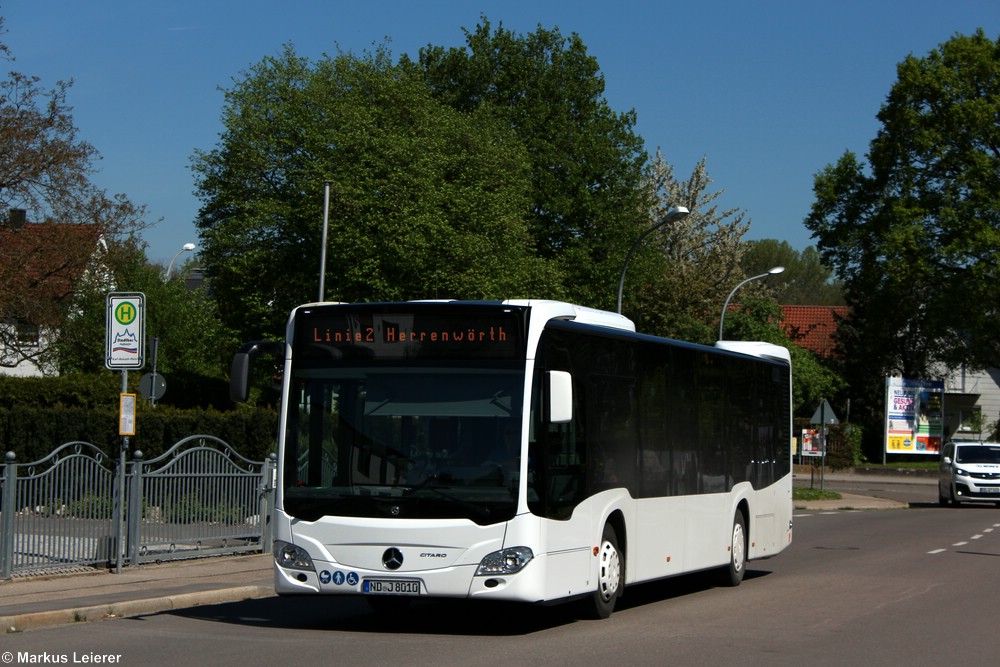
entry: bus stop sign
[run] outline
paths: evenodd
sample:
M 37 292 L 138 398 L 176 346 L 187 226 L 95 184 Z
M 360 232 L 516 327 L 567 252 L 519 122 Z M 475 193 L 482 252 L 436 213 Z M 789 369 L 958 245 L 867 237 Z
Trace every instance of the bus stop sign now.
M 107 307 L 106 368 L 113 370 L 141 369 L 144 365 L 145 336 L 144 321 L 144 293 L 116 293 L 112 292 L 107 295 Z

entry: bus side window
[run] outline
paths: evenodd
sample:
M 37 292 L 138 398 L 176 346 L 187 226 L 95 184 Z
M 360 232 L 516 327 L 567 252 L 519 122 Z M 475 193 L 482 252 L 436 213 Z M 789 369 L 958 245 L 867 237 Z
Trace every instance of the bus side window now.
M 546 490 L 547 500 L 545 514 L 551 518 L 562 519 L 569 518 L 575 505 L 582 499 L 584 490 L 583 479 L 583 463 L 576 437 L 576 430 L 571 422 L 567 424 L 548 424 L 545 436 L 547 486 Z

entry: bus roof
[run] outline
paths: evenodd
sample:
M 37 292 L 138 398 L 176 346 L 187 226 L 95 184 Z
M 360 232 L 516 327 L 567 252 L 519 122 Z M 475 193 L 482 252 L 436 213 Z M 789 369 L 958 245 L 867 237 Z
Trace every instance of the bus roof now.
M 543 322 L 555 319 L 608 328 L 621 331 L 636 333 L 636 328 L 634 322 L 621 314 L 555 300 L 533 299 L 484 300 L 480 301 L 439 299 L 441 300 L 414 300 L 405 303 L 428 303 L 483 304 L 506 305 L 530 308 L 535 318 Z M 751 356 L 790 363 L 790 353 L 786 348 L 766 342 L 721 340 L 715 343 L 715 348 Z M 324 302 L 320 303 L 304 304 L 300 307 L 344 305 L 376 305 L 374 304 L 350 304 L 342 302 Z

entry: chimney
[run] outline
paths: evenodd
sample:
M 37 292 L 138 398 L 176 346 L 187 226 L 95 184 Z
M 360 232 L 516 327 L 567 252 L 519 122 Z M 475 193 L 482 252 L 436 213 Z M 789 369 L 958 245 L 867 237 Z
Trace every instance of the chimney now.
M 23 209 L 10 208 L 8 213 L 7 226 L 11 231 L 18 231 L 24 228 L 27 222 L 27 211 Z

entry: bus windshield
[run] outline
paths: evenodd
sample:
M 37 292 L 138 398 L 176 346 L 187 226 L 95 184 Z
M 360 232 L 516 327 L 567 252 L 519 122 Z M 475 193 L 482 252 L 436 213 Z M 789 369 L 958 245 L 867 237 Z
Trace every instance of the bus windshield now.
M 284 467 L 284 510 L 294 517 L 313 521 L 324 515 L 397 518 L 467 518 L 481 524 L 509 520 L 515 513 L 524 373 L 521 364 L 494 362 L 445 366 L 423 362 L 410 363 L 330 364 L 307 363 L 292 372 Z

